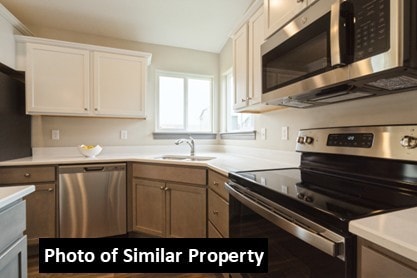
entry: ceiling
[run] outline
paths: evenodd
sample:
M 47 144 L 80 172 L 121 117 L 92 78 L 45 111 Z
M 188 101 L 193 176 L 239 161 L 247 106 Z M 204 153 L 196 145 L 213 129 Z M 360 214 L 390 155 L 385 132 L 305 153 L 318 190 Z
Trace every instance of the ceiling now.
M 219 53 L 226 42 L 230 34 L 240 21 L 249 7 L 255 0 L 0 0 L 2 4 L 24 24 L 28 27 L 32 26 L 52 28 L 127 40 L 166 45 Z

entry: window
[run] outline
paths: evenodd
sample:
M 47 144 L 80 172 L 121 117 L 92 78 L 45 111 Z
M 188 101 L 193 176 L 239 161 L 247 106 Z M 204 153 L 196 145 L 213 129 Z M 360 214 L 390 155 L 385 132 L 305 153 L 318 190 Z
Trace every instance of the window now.
M 213 93 L 213 78 L 211 77 L 167 72 L 157 72 L 158 96 L 158 110 L 157 131 L 170 132 L 212 132 L 213 128 L 213 117 L 212 113 Z
M 226 126 L 226 131 L 229 132 L 254 131 L 254 122 L 253 115 L 244 113 L 236 113 L 233 108 L 235 101 L 235 97 L 233 83 L 233 77 L 232 70 L 229 70 L 223 75 L 224 89 L 226 93 L 227 100 L 226 101 L 226 105 L 227 109 L 226 113 L 227 117 Z

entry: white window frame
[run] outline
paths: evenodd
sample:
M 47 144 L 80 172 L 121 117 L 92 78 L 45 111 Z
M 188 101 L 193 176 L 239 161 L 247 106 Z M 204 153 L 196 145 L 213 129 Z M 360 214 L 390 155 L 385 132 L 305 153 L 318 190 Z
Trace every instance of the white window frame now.
M 186 73 L 166 71 L 160 70 L 156 70 L 155 78 L 156 80 L 156 84 L 155 89 L 156 93 L 155 114 L 156 112 L 155 119 L 156 117 L 155 126 L 155 131 L 161 133 L 184 133 L 188 134 L 201 133 L 213 133 L 214 127 L 214 77 L 209 75 L 202 75 Z M 184 93 L 184 129 L 169 129 L 160 127 L 159 110 L 160 110 L 159 103 L 159 79 L 161 76 L 166 77 L 184 78 L 186 82 L 185 81 L 184 88 L 185 92 Z M 195 79 L 208 80 L 211 82 L 210 99 L 210 115 L 209 115 L 211 123 L 209 131 L 192 131 L 188 130 L 187 126 L 188 108 L 188 91 L 187 80 L 190 79 Z

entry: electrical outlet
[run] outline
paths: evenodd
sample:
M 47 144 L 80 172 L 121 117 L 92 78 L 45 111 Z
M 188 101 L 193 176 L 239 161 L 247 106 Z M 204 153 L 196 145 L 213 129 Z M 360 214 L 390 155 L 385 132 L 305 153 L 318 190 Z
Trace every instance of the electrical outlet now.
M 289 133 L 289 128 L 288 126 L 284 126 L 283 128 L 282 126 L 281 135 L 281 140 L 289 140 L 289 136 L 288 131 Z
M 127 130 L 121 130 L 120 133 L 120 138 L 124 140 L 126 140 L 128 138 L 128 134 Z
M 60 138 L 60 131 L 58 130 L 52 130 L 51 134 L 52 140 L 59 140 Z
M 261 138 L 262 140 L 266 140 L 266 128 L 261 128 Z

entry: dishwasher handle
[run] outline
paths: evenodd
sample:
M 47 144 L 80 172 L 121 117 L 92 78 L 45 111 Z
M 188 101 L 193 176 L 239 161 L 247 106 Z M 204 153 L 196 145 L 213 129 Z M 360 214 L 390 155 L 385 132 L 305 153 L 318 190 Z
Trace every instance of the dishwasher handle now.
M 112 164 L 88 164 L 59 166 L 58 171 L 59 174 L 82 173 L 86 173 L 103 172 L 124 171 L 126 170 L 126 164 L 124 163 L 114 163 Z
M 84 171 L 87 172 L 100 172 L 104 171 L 104 167 L 84 167 Z

